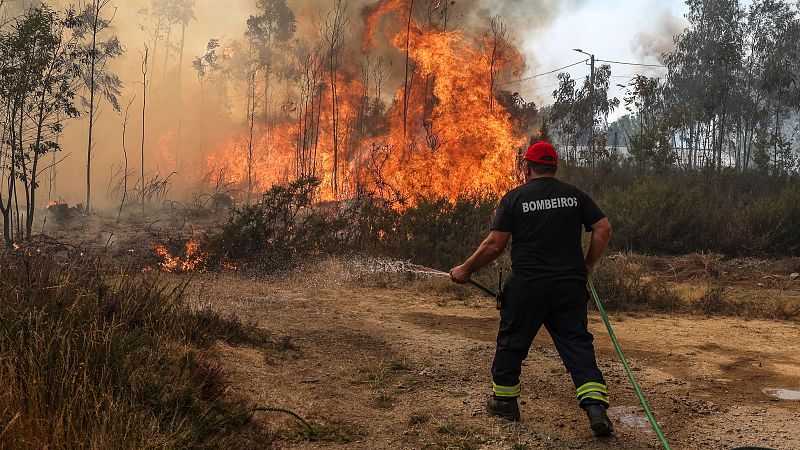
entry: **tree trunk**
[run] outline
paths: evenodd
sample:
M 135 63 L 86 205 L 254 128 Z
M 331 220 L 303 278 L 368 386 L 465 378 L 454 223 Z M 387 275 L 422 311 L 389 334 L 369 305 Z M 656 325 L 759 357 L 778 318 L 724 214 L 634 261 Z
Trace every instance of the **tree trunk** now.
M 145 217 L 145 178 L 144 174 L 145 158 L 146 119 L 147 89 L 148 84 L 147 79 L 147 72 L 148 50 L 149 49 L 145 48 L 143 66 L 142 65 L 143 85 L 143 95 L 142 118 L 141 149 L 141 199 L 142 217 Z
M 249 205 L 251 201 L 252 189 L 253 156 L 253 148 L 254 126 L 256 104 L 255 79 L 257 72 L 253 71 L 251 78 L 251 95 L 249 113 L 249 130 L 248 153 L 248 188 L 247 201 Z
M 122 132 L 122 147 L 124 159 L 123 185 L 122 196 L 117 217 L 117 223 L 120 223 L 121 214 L 127 197 L 128 167 L 128 157 L 126 143 L 126 132 L 129 119 L 129 111 L 134 99 L 131 99 L 126 109 Z
M 162 79 L 166 79 L 167 69 L 170 51 L 171 43 L 171 33 L 172 25 L 168 26 L 168 27 L 165 45 L 165 53 L 162 77 Z
M 185 42 L 185 36 L 187 25 L 186 21 L 181 22 L 181 40 L 179 54 L 178 68 L 177 75 L 177 80 L 178 92 L 180 95 L 180 90 L 182 82 L 182 73 L 184 56 Z
M 86 177 L 86 204 L 85 209 L 87 213 L 91 211 L 91 165 L 93 141 L 94 110 L 95 102 L 95 92 L 96 88 L 95 81 L 96 56 L 97 52 L 96 45 L 96 41 L 98 30 L 98 23 L 101 6 L 98 0 L 95 0 L 92 6 L 92 11 L 94 14 L 92 28 L 92 41 L 90 71 L 90 93 L 89 114 L 88 135 L 87 154 Z
M 338 198 L 338 161 L 339 157 L 338 138 L 338 114 L 337 99 L 336 74 L 334 64 L 334 59 L 333 50 L 331 50 L 330 59 L 330 76 L 331 86 L 332 108 L 332 122 L 333 156 L 333 176 L 332 180 L 333 186 L 333 194 L 334 198 Z
M 407 22 L 407 28 L 405 48 L 404 88 L 403 105 L 403 130 L 404 142 L 407 135 L 407 118 L 409 102 L 408 97 L 410 92 L 409 75 L 410 45 L 410 31 L 413 14 L 414 0 L 410 0 Z

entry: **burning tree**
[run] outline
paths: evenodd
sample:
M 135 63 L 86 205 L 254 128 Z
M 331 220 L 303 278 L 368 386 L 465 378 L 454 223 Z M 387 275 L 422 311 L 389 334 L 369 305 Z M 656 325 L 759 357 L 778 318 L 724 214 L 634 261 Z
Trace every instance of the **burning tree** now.
M 218 147 L 208 158 L 207 173 L 219 173 L 224 166 L 227 180 L 247 190 L 264 190 L 291 177 L 315 175 L 320 178 L 320 199 L 342 199 L 359 193 L 389 194 L 394 201 L 404 202 L 429 195 L 442 195 L 453 198 L 465 190 L 500 192 L 513 184 L 516 151 L 527 141 L 528 121 L 514 120 L 505 102 L 495 100 L 505 94 L 496 92 L 500 82 L 523 69 L 524 61 L 515 47 L 509 42 L 498 18 L 480 34 L 448 29 L 447 20 L 453 5 L 436 2 L 421 2 L 417 8 L 408 0 L 386 0 L 362 11 L 365 27 L 358 39 L 347 39 L 349 14 L 345 2 L 337 2 L 322 22 L 319 33 L 296 41 L 291 47 L 294 64 L 272 125 L 263 131 L 253 118 L 250 105 L 246 130 Z M 409 64 L 401 63 L 400 84 L 389 104 L 384 91 L 393 74 L 391 62 L 407 58 Z M 487 101 L 487 86 L 493 98 Z

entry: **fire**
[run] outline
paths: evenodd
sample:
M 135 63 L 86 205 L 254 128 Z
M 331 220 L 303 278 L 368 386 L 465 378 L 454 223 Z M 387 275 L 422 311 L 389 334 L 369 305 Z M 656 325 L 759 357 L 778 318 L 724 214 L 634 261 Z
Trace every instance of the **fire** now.
M 407 90 L 402 82 L 383 116 L 387 124 L 380 129 L 363 129 L 363 98 L 378 98 L 379 93 L 370 94 L 372 87 L 364 82 L 353 68 L 343 69 L 336 74 L 337 106 L 339 122 L 337 136 L 333 135 L 333 94 L 327 83 L 320 96 L 310 101 L 318 108 L 316 129 L 312 113 L 311 132 L 319 135 L 308 140 L 308 97 L 290 92 L 292 110 L 284 110 L 285 122 L 269 127 L 256 125 L 254 135 L 252 162 L 248 157 L 249 130 L 220 145 L 206 157 L 206 172 L 212 174 L 211 183 L 225 182 L 242 191 L 262 192 L 274 184 L 302 175 L 314 174 L 322 180 L 321 200 L 338 200 L 366 191 L 403 204 L 427 196 L 442 196 L 452 199 L 471 193 L 501 193 L 514 185 L 517 152 L 526 142 L 525 130 L 516 130 L 510 113 L 497 102 L 491 104 L 489 83 L 492 67 L 488 56 L 490 41 L 488 36 L 474 37 L 459 31 L 445 31 L 413 18 L 407 28 L 408 0 L 385 0 L 364 11 L 365 28 L 361 46 L 362 53 L 375 48 L 379 39 L 385 39 L 405 58 L 407 39 L 411 81 Z M 511 46 L 509 52 L 495 61 L 495 70 L 517 73 L 525 63 L 518 51 Z M 311 155 L 312 163 L 303 162 L 303 155 Z M 334 155 L 334 140 L 338 145 L 338 152 Z
M 199 249 L 199 244 L 194 240 L 189 240 L 185 247 L 183 257 L 172 255 L 164 245 L 158 244 L 154 245 L 154 252 L 163 260 L 159 263 L 159 267 L 166 272 L 187 272 L 197 270 L 201 270 L 204 262 L 203 256 Z

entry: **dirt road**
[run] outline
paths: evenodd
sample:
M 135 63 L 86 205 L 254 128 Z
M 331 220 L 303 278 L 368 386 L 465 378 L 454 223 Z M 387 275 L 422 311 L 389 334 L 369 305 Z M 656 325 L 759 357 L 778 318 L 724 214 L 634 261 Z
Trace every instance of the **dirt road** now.
M 313 271 L 326 276 L 307 277 L 308 271 L 279 279 L 248 279 L 238 275 L 196 275 L 196 296 L 220 311 L 234 313 L 288 339 L 283 352 L 264 352 L 244 347 L 220 347 L 224 366 L 228 370 L 234 389 L 260 405 L 286 407 L 319 424 L 316 442 L 301 437 L 295 421 L 286 415 L 265 413 L 259 419 L 282 431 L 281 448 L 447 449 L 451 448 L 522 449 L 549 448 L 625 449 L 658 448 L 658 442 L 646 421 L 598 315 L 590 314 L 590 328 L 595 336 L 600 365 L 606 375 L 613 407 L 609 410 L 616 427 L 615 437 L 598 440 L 591 435 L 583 411 L 576 406 L 573 386 L 544 329 L 537 338 L 523 369 L 522 424 L 507 424 L 482 412 L 490 384 L 490 367 L 498 318 L 492 301 L 434 280 L 405 283 L 397 277 L 362 280 L 339 272 L 333 267 L 321 267 Z M 611 321 L 650 403 L 674 449 L 710 449 L 752 445 L 785 449 L 800 449 L 800 400 L 780 400 L 765 393 L 764 388 L 800 389 L 800 324 L 728 318 L 615 315 Z

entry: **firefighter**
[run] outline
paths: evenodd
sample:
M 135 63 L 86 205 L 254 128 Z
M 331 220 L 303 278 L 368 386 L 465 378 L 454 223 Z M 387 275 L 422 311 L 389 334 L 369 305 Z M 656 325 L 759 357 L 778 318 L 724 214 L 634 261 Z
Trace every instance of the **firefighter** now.
M 612 228 L 609 221 L 591 198 L 578 188 L 555 178 L 558 165 L 558 154 L 550 143 L 542 141 L 531 145 L 524 156 L 527 182 L 506 194 L 500 202 L 488 236 L 468 260 L 450 271 L 452 281 L 465 284 L 473 273 L 496 259 L 502 253 L 513 235 L 511 250 L 512 275 L 504 285 L 496 350 L 492 367 L 493 395 L 488 399 L 486 408 L 489 413 L 513 421 L 519 421 L 520 415 L 517 399 L 521 392 L 520 377 L 522 362 L 527 356 L 534 337 L 542 325 L 547 329 L 564 364 L 574 382 L 578 404 L 586 411 L 592 431 L 598 436 L 609 435 L 614 429 L 605 411 L 609 404 L 607 387 L 602 374 L 597 366 L 592 334 L 587 330 L 587 305 L 589 294 L 586 288 L 587 279 L 608 245 Z M 591 243 L 585 257 L 582 248 L 582 227 L 591 234 Z

